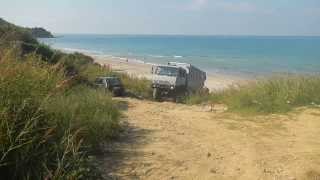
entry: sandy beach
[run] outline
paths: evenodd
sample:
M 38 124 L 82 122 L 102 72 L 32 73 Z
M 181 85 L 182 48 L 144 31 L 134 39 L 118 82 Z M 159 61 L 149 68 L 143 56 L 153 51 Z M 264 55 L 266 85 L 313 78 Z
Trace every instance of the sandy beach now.
M 120 72 L 124 72 L 134 76 L 144 78 L 151 79 L 152 77 L 151 72 L 152 64 L 150 63 L 146 63 L 135 61 L 128 59 L 123 59 L 111 57 L 107 57 L 94 55 L 89 55 L 94 58 L 96 62 L 102 65 L 104 65 L 109 66 L 112 70 Z M 207 73 L 207 79 L 205 84 L 207 88 L 211 91 L 223 90 L 224 89 L 236 84 L 240 84 L 245 82 L 249 80 L 243 77 L 239 77 L 230 75 L 214 73 Z

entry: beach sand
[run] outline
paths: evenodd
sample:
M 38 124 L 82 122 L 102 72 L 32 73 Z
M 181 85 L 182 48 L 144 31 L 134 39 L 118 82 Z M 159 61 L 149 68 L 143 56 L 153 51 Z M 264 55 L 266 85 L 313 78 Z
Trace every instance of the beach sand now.
M 130 75 L 138 77 L 143 78 L 151 79 L 152 77 L 151 71 L 152 67 L 152 63 L 147 63 L 139 62 L 128 59 L 124 59 L 109 57 L 90 55 L 90 56 L 94 58 L 96 62 L 102 65 L 108 66 L 114 71 L 127 73 Z M 250 79 L 247 79 L 243 77 L 239 77 L 231 75 L 222 74 L 216 73 L 207 73 L 207 79 L 205 85 L 210 91 L 217 91 L 222 90 L 229 87 L 237 84 L 241 84 L 246 82 Z

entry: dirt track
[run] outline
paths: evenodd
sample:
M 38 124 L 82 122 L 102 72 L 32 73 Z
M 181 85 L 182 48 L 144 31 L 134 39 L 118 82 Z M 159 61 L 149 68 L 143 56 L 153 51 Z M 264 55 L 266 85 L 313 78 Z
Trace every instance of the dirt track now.
M 287 115 L 275 115 L 256 117 L 244 117 L 223 112 L 209 112 L 207 107 L 179 105 L 167 102 L 159 103 L 126 98 L 120 99 L 126 118 L 124 131 L 118 142 L 110 146 L 102 159 L 105 172 L 116 179 L 164 179 L 179 179 L 183 180 L 194 179 L 270 179 L 320 179 L 320 109 L 301 109 Z

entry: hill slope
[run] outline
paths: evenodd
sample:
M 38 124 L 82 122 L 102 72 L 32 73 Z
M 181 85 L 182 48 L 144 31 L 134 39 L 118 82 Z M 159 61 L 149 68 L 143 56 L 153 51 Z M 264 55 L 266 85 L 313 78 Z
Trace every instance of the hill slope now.
M 54 37 L 51 32 L 48 31 L 43 28 L 36 27 L 34 28 L 26 28 L 19 26 L 17 26 L 8 22 L 1 18 L 0 19 L 0 40 L 5 36 L 3 35 L 9 36 L 13 39 L 14 35 L 16 38 L 12 40 L 21 40 L 21 36 L 16 36 L 18 33 L 23 34 L 23 35 L 26 39 L 27 36 L 29 36 L 29 38 L 52 38 Z M 9 35 L 10 34 L 12 35 Z
M 34 27 L 36 28 L 28 28 L 31 33 L 32 36 L 36 38 L 54 38 L 54 37 L 51 32 L 50 32 L 43 28 L 39 27 Z
M 118 127 L 119 111 L 117 110 L 111 97 L 104 92 L 90 87 L 89 77 L 95 78 L 99 73 L 104 74 L 108 72 L 93 62 L 92 58 L 78 53 L 66 54 L 40 43 L 33 37 L 28 29 L 17 26 L 0 19 L 0 122 L 0 179 L 100 179 L 100 171 L 95 162 L 92 158 L 102 145 L 106 143 L 118 133 Z

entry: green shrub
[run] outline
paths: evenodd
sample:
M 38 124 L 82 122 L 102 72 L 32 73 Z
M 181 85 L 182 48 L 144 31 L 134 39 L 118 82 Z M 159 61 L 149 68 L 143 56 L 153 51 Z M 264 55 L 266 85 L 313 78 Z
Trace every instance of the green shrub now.
M 81 129 L 77 137 L 83 139 L 83 144 L 91 149 L 97 150 L 103 143 L 109 140 L 113 137 L 118 134 L 119 125 L 118 120 L 120 115 L 119 112 L 113 104 L 115 104 L 109 95 L 106 94 L 105 91 L 91 89 L 85 86 L 77 86 L 79 87 L 74 87 L 62 95 L 58 95 L 51 99 L 47 104 L 46 109 L 57 116 L 58 123 L 62 125 L 61 129 L 70 129 L 74 131 Z
M 147 99 L 152 97 L 152 94 L 151 81 L 145 78 L 140 78 L 132 76 L 125 74 L 119 74 L 119 75 L 121 78 L 125 88 L 126 88 L 126 90 L 134 94 L 135 95 L 143 98 L 147 98 Z
M 99 179 L 100 174 L 93 161 L 89 156 L 88 152 L 93 150 L 114 135 L 117 131 L 119 114 L 116 108 L 113 107 L 110 97 L 104 95 L 84 87 L 70 90 L 70 81 L 65 79 L 63 72 L 55 67 L 44 63 L 41 58 L 33 54 L 23 57 L 11 52 L 9 52 L 0 58 L 0 174 L 3 179 Z
M 105 70 L 100 66 L 94 63 L 92 58 L 78 53 L 66 54 L 39 43 L 31 35 L 28 30 L 6 22 L 0 18 L 0 177 L 4 179 L 97 179 L 101 178 L 95 162 L 88 153 L 94 151 L 116 134 L 118 130 L 119 111 L 114 107 L 110 96 L 86 86 L 79 87 L 78 84 L 90 84 L 96 76 L 106 74 Z
M 112 76 L 117 74 L 110 71 L 111 70 L 106 69 L 98 64 L 94 64 L 93 63 L 89 64 L 79 72 L 80 76 L 84 78 L 85 80 L 91 84 L 93 84 L 93 83 L 97 77 L 104 76 Z

